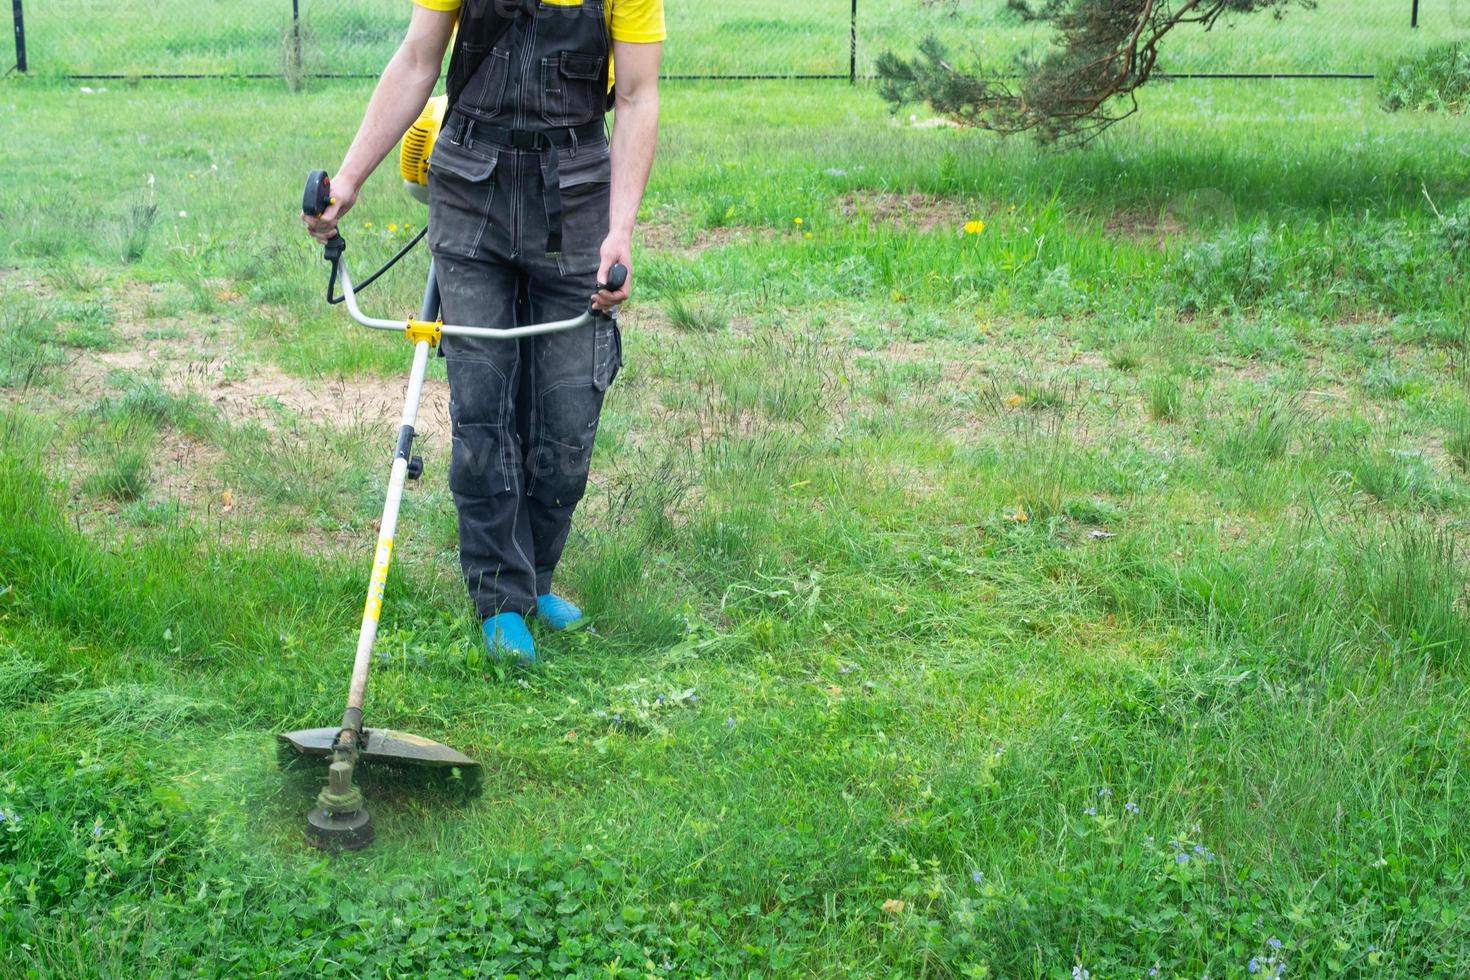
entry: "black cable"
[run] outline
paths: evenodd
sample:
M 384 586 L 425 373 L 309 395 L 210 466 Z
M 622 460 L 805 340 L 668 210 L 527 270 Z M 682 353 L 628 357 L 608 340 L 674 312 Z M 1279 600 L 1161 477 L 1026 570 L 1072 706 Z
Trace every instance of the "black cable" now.
M 362 282 L 354 285 L 354 292 L 359 293 L 365 290 L 382 275 L 397 263 L 422 240 L 427 231 L 426 226 L 386 263 Z M 328 304 L 336 305 L 345 301 L 345 294 L 333 297 L 337 281 L 339 259 L 332 263 L 327 292 Z

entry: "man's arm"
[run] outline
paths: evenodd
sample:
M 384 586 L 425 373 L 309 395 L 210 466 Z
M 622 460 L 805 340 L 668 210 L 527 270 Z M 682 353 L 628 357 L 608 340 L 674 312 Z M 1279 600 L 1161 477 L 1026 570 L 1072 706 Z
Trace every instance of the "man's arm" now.
M 423 110 L 441 72 L 444 55 L 457 18 L 454 12 L 432 10 L 415 5 L 406 36 L 385 69 L 369 102 L 359 129 L 341 165 L 330 180 L 334 203 L 319 218 L 303 215 L 303 219 L 313 237 L 324 243 L 335 234 L 338 221 L 354 204 L 362 184 L 397 143 Z
M 609 232 L 602 246 L 598 282 L 606 282 L 609 270 L 614 263 L 621 263 L 629 269 L 628 282 L 618 291 L 601 290 L 593 296 L 593 305 L 603 311 L 626 300 L 632 283 L 631 239 L 639 208 L 653 162 L 657 138 L 659 109 L 658 78 L 662 43 L 632 43 L 614 40 L 613 55 L 616 68 L 616 96 L 614 125 L 611 142 L 612 175 Z

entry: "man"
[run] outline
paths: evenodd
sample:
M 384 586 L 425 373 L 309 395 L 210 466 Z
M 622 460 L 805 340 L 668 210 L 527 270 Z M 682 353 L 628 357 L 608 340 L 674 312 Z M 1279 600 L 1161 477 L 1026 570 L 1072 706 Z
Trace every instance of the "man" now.
M 335 203 L 318 218 L 303 216 L 312 236 L 325 242 L 354 203 L 363 182 L 419 116 L 439 77 L 445 49 L 455 37 L 448 74 L 449 110 L 429 163 L 429 239 L 446 323 L 495 326 L 571 318 L 591 304 L 606 312 L 626 299 L 632 283 L 631 234 L 654 154 L 658 116 L 657 78 L 664 30 L 662 0 L 415 0 L 408 33 L 382 75 L 354 140 L 331 184 Z M 442 339 L 449 380 L 453 441 L 449 483 L 458 507 L 461 566 L 492 654 L 534 662 L 534 644 L 525 619 L 534 615 L 555 630 L 579 621 L 582 611 L 550 588 L 576 506 L 583 494 L 603 396 L 621 364 L 621 341 L 615 320 L 599 318 L 583 329 L 517 340 Z M 615 262 L 629 267 L 628 281 L 616 291 L 602 286 Z M 604 122 L 610 91 L 615 92 L 615 124 L 609 146 Z

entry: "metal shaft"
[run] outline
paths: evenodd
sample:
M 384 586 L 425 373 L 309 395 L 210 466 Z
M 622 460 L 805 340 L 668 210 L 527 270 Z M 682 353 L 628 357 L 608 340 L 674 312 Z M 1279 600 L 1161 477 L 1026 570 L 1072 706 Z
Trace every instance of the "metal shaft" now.
M 367 683 L 393 549 L 397 522 L 408 471 L 409 457 L 400 451 L 393 460 L 364 611 L 342 727 L 354 732 L 361 727 Z M 412 432 L 416 422 L 431 346 L 424 340 L 415 344 L 413 361 L 400 422 L 400 432 Z M 423 302 L 423 318 L 438 316 L 438 292 L 432 266 Z

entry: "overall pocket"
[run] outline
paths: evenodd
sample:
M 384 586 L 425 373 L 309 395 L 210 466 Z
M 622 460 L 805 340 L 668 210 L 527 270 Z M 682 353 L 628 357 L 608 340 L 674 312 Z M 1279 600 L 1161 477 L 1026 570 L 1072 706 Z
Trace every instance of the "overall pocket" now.
M 599 140 L 596 144 L 583 144 L 574 153 L 570 150 L 558 150 L 558 180 L 563 206 L 563 247 L 557 259 L 559 272 L 564 277 L 586 277 L 590 293 L 600 257 L 600 247 L 608 232 L 610 199 L 611 161 L 607 142 Z
M 498 163 L 499 152 L 493 145 L 476 143 L 469 147 L 442 138 L 437 141 L 429 161 L 429 216 L 427 237 L 431 251 L 471 258 L 476 256 L 490 224 L 495 187 L 494 173 Z
M 606 100 L 604 65 L 606 60 L 604 56 L 574 51 L 565 51 L 557 55 L 543 58 L 541 62 L 542 84 L 542 118 L 551 127 L 568 127 L 580 125 L 598 117 L 600 107 Z
M 593 387 L 601 393 L 609 388 L 617 375 L 622 364 L 622 350 L 620 329 L 615 319 L 604 317 L 596 317 L 594 323 Z
M 482 54 L 484 46 L 466 45 L 467 60 L 480 60 L 479 68 L 467 83 L 460 97 L 460 103 L 471 110 L 489 116 L 499 113 L 503 107 L 504 99 L 510 73 L 510 52 L 506 49 L 491 50 L 488 54 Z

